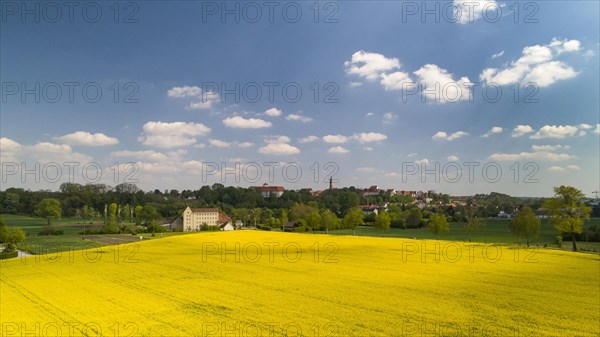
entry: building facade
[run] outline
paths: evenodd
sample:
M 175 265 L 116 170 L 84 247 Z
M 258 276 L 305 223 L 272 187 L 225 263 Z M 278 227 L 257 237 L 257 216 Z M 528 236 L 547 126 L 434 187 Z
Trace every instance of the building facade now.
M 206 224 L 210 226 L 220 226 L 220 213 L 218 208 L 193 208 L 187 207 L 183 213 L 183 231 L 200 231 L 202 225 Z

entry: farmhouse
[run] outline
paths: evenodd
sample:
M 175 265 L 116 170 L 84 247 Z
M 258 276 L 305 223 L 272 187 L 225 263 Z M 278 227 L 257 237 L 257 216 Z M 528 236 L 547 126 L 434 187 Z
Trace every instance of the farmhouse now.
M 193 208 L 187 207 L 184 211 L 182 216 L 183 220 L 183 231 L 199 231 L 204 223 L 209 226 L 219 226 L 224 224 L 231 223 L 231 219 L 224 213 L 220 212 L 218 208 Z

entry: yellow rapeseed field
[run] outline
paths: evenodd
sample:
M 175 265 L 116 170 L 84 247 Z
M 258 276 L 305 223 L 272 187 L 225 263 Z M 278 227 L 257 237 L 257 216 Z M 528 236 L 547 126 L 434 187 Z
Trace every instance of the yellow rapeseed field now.
M 245 231 L 190 234 L 125 245 L 66 252 L 1 262 L 0 309 L 3 336 L 321 336 L 598 336 L 600 332 L 600 259 L 597 255 L 540 249 L 523 250 L 511 247 L 449 242 Z

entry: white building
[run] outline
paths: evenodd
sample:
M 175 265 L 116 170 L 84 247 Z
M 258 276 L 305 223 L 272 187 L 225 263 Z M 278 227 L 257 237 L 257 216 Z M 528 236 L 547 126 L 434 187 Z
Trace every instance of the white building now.
M 200 231 L 203 224 L 211 226 L 218 226 L 225 222 L 230 218 L 220 212 L 218 208 L 193 208 L 187 207 L 183 213 L 183 231 Z

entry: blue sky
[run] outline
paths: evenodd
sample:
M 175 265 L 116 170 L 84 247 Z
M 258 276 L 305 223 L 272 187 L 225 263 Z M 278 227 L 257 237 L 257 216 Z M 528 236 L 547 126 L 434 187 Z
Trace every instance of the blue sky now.
M 73 180 L 84 183 L 80 168 L 95 162 L 103 171 L 98 181 L 116 185 L 131 169 L 122 165 L 131 161 L 138 169 L 130 176 L 144 189 L 195 189 L 218 181 L 228 185 L 251 186 L 267 182 L 292 188 L 325 189 L 327 174 L 335 170 L 336 185 L 437 191 L 460 195 L 496 191 L 522 196 L 550 196 L 553 185 L 566 184 L 578 187 L 589 195 L 600 189 L 599 168 L 599 5 L 596 1 L 519 3 L 481 0 L 471 13 L 462 1 L 438 1 L 439 23 L 432 13 L 422 19 L 421 2 L 359 1 L 318 3 L 318 15 L 314 2 L 280 2 L 274 9 L 271 21 L 265 2 L 254 2 L 244 11 L 245 2 L 142 2 L 120 3 L 118 17 L 111 3 L 99 2 L 91 9 L 75 8 L 71 21 L 64 6 L 58 19 L 54 8 L 44 8 L 44 2 L 28 2 L 28 6 L 40 15 L 39 23 L 21 7 L 2 7 L 0 66 L 2 82 L 1 122 L 3 186 L 56 189 L 70 178 L 67 162 L 79 162 Z M 33 169 L 40 162 L 39 183 L 32 174 L 21 177 L 23 169 Z M 239 5 L 239 23 L 233 13 L 222 17 L 222 6 L 232 9 Z M 24 88 L 34 89 L 39 83 L 39 104 L 34 94 L 21 95 Z M 231 174 L 222 177 L 213 164 L 227 168 Z M 270 162 L 276 163 L 273 182 L 268 180 Z M 255 5 L 262 10 L 261 18 L 253 22 Z M 263 83 L 274 83 L 273 101 L 269 101 L 269 86 Z M 223 86 L 238 93 L 239 97 L 222 92 Z M 303 91 L 296 102 L 292 102 L 297 87 Z M 103 12 L 94 23 L 94 11 L 98 7 Z M 103 94 L 94 102 L 95 88 L 100 88 Z M 62 171 L 61 179 L 54 179 L 57 165 Z M 115 179 L 116 162 L 121 164 L 119 178 Z M 254 101 L 257 86 L 263 97 Z M 292 23 L 298 7 L 303 13 Z M 422 170 L 434 171 L 438 173 L 422 176 Z M 236 161 L 239 165 L 237 182 L 234 172 Z M 69 101 L 69 84 L 75 89 Z M 302 169 L 301 177 L 295 178 L 296 169 Z M 88 97 L 81 91 L 87 83 Z M 255 179 L 257 166 L 262 176 Z M 288 97 L 281 91 L 287 85 Z

